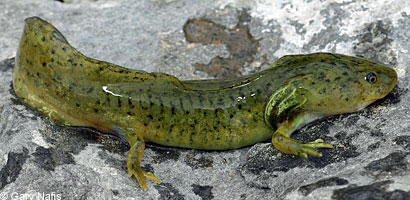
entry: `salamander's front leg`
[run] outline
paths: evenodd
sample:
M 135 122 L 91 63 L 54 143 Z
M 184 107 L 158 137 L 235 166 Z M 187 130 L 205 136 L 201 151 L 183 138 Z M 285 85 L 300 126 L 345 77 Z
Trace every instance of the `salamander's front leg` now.
M 145 148 L 145 144 L 144 142 L 140 140 L 135 140 L 137 141 L 133 144 L 132 144 L 127 156 L 127 163 L 128 173 L 130 177 L 134 177 L 139 185 L 139 186 L 145 190 L 147 190 L 147 188 L 145 178 L 156 181 L 157 183 L 161 183 L 159 179 L 153 175 L 153 173 L 142 170 L 140 165 L 141 161 Z
M 324 141 L 320 139 L 306 143 L 296 140 L 290 138 L 291 133 L 305 124 L 314 120 L 316 116 L 310 115 L 308 111 L 306 111 L 305 106 L 308 102 L 308 98 L 313 96 L 308 90 L 300 87 L 295 88 L 288 85 L 272 94 L 265 108 L 265 119 L 266 123 L 274 123 L 277 125 L 277 129 L 272 137 L 272 142 L 275 148 L 285 153 L 297 155 L 303 157 L 307 157 L 308 155 L 317 156 L 322 156 L 322 154 L 313 149 L 316 148 L 331 148 L 334 146 L 322 142 Z M 297 81 L 298 79 L 293 80 Z
M 303 157 L 307 157 L 308 155 L 317 156 L 321 157 L 323 155 L 321 153 L 313 149 L 316 148 L 332 148 L 334 147 L 330 144 L 324 143 L 322 139 L 318 139 L 314 141 L 306 143 L 296 140 L 290 138 L 285 135 L 280 133 L 278 129 L 274 134 L 272 138 L 272 142 L 275 148 L 285 153 L 287 153 L 297 155 Z

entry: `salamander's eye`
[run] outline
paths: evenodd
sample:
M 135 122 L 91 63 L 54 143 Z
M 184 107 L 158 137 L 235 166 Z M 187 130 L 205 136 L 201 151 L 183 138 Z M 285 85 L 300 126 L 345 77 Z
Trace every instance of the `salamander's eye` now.
M 369 83 L 373 83 L 377 82 L 377 77 L 375 73 L 371 72 L 370 72 L 365 76 L 365 80 L 369 82 Z

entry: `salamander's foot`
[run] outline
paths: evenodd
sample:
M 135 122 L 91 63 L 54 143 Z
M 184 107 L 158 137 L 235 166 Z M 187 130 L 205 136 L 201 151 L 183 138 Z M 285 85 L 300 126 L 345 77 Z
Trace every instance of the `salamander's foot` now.
M 303 144 L 300 145 L 300 149 L 297 151 L 299 156 L 303 157 L 307 157 L 309 155 L 321 157 L 322 155 L 323 154 L 313 149 L 316 148 L 332 148 L 334 147 L 330 144 L 324 143 L 325 142 L 321 139 L 317 139 L 317 140 Z
M 142 189 L 143 188 L 146 192 L 147 188 L 145 178 L 147 179 L 156 181 L 159 185 L 160 181 L 153 173 L 142 170 L 140 166 L 130 163 L 129 164 L 127 160 L 128 173 L 131 178 L 135 178 L 136 181 Z
M 141 188 L 143 188 L 146 192 L 147 188 L 145 178 L 156 181 L 158 184 L 161 181 L 150 172 L 147 172 L 141 169 L 140 165 L 143 154 L 145 147 L 145 143 L 140 140 L 137 140 L 131 147 L 128 153 L 127 158 L 127 164 L 128 172 L 129 176 L 135 178 L 135 179 Z
M 314 149 L 315 148 L 332 148 L 334 147 L 330 144 L 324 143 L 322 139 L 318 139 L 314 141 L 306 143 L 302 143 L 301 141 L 295 140 L 280 134 L 275 134 L 272 138 L 272 142 L 276 149 L 277 149 L 285 153 L 287 153 L 297 155 L 301 157 L 307 157 L 308 155 L 321 157 L 323 155 Z

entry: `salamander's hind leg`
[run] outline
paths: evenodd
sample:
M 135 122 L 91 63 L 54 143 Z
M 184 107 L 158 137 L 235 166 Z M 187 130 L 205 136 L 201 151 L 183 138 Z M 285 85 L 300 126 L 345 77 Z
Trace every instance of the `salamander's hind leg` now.
M 139 185 L 139 186 L 145 190 L 147 190 L 147 188 L 145 178 L 156 181 L 158 184 L 161 181 L 150 172 L 147 172 L 141 169 L 141 165 L 140 167 L 142 157 L 145 149 L 145 143 L 142 141 L 137 139 L 134 144 L 132 144 L 127 156 L 127 163 L 128 173 L 130 177 L 134 177 Z

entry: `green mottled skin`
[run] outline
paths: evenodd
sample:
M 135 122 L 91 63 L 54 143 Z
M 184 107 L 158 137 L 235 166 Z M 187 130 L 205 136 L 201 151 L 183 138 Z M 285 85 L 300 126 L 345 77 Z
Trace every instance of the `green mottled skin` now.
M 332 146 L 319 140 L 304 144 L 289 137 L 292 132 L 307 123 L 319 118 L 341 113 L 354 112 L 387 95 L 396 84 L 397 76 L 394 70 L 381 64 L 363 59 L 337 54 L 321 53 L 287 56 L 280 59 L 267 69 L 252 75 L 228 79 L 181 81 L 171 75 L 133 70 L 89 58 L 76 51 L 52 25 L 36 17 L 27 18 L 24 31 L 16 58 L 13 81 L 14 89 L 18 97 L 56 122 L 72 126 L 90 126 L 107 133 L 117 134 L 125 136 L 131 146 L 127 159 L 127 165 L 130 175 L 136 178 L 141 187 L 146 188 L 145 177 L 160 182 L 153 174 L 141 170 L 140 163 L 144 149 L 144 142 L 152 142 L 169 146 L 211 150 L 233 149 L 263 141 L 272 138 L 273 145 L 281 151 L 306 157 L 307 155 L 322 156 L 312 148 L 331 148 Z

